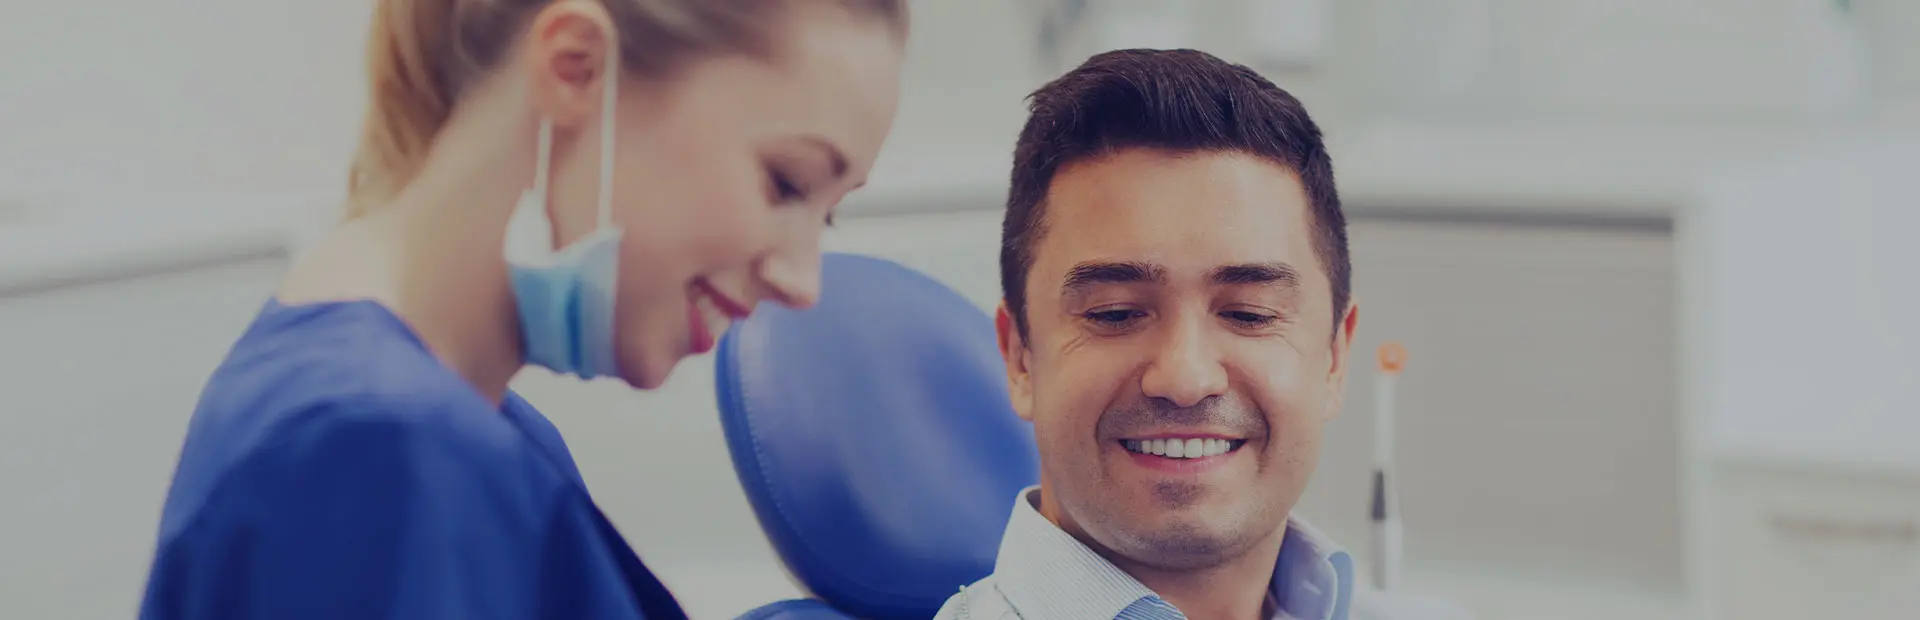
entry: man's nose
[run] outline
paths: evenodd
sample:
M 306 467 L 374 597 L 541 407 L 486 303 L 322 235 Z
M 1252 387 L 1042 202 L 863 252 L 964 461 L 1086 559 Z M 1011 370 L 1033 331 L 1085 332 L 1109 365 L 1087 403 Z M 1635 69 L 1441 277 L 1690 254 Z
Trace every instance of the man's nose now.
M 1180 407 L 1193 407 L 1210 397 L 1223 395 L 1227 388 L 1227 374 L 1216 349 L 1209 341 L 1200 321 L 1178 321 L 1169 325 L 1157 352 L 1142 378 L 1142 388 L 1145 396 L 1165 399 Z

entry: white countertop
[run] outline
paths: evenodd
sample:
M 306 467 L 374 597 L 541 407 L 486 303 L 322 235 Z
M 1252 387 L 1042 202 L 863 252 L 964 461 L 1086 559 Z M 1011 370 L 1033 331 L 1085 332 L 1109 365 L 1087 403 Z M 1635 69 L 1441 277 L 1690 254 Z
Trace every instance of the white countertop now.
M 1499 216 L 1664 219 L 1689 200 L 1701 175 L 1755 153 L 1781 150 L 1805 138 L 1806 132 L 1763 128 L 1641 125 L 1440 125 L 1405 123 L 1377 123 L 1351 130 L 1330 129 L 1328 133 L 1345 202 L 1355 214 L 1466 213 Z M 313 229 L 313 217 L 337 198 L 321 196 L 255 196 L 173 196 L 156 205 L 152 196 L 133 198 L 150 204 L 139 210 L 107 208 L 123 202 L 95 197 L 82 206 L 43 200 L 26 204 L 26 217 L 11 216 L 0 206 L 0 293 L 113 275 L 116 271 L 161 269 L 243 253 L 257 253 L 285 247 L 289 234 Z M 849 197 L 843 208 L 848 216 L 997 208 L 1003 204 L 1016 126 L 989 132 L 978 128 L 896 136 L 873 173 L 868 187 Z

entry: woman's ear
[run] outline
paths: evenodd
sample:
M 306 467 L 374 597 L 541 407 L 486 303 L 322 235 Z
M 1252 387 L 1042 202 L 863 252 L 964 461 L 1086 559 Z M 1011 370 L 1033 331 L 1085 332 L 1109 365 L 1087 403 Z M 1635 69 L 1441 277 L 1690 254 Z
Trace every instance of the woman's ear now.
M 563 0 L 549 5 L 536 15 L 527 43 L 531 88 L 536 108 L 558 128 L 572 128 L 597 117 L 604 100 L 602 89 L 618 87 L 617 77 L 607 75 L 611 55 L 618 53 L 618 44 L 611 18 L 603 6 L 590 0 Z
M 1007 306 L 1003 302 L 996 311 L 995 323 L 999 348 L 1006 366 L 1011 403 L 1019 417 L 1030 422 L 1033 418 L 1029 363 L 1030 353 Z

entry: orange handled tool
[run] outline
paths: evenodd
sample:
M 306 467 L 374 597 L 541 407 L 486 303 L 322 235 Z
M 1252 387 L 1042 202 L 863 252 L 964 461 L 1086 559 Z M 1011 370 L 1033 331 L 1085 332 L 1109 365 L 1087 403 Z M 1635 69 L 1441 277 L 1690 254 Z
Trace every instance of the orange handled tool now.
M 1378 349 L 1379 373 L 1375 380 L 1375 466 L 1370 514 L 1374 534 L 1372 570 L 1374 585 L 1383 591 L 1397 586 L 1400 571 L 1402 527 L 1397 508 L 1397 497 L 1393 484 L 1393 463 L 1395 400 L 1395 381 L 1406 365 L 1408 351 L 1397 342 L 1387 342 Z

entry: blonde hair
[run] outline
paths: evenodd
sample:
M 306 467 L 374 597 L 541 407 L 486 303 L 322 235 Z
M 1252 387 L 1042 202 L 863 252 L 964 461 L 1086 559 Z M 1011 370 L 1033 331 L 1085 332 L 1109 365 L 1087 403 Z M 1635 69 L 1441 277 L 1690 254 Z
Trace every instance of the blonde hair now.
M 358 217 L 395 194 L 417 174 L 429 148 L 465 90 L 501 60 L 532 17 L 553 0 L 377 0 L 369 45 L 370 98 L 360 142 L 349 173 L 347 218 Z M 622 67 L 636 75 L 662 77 L 695 57 L 721 53 L 765 54 L 782 9 L 796 0 L 599 0 L 613 19 L 618 32 Z M 907 0 L 838 0 L 856 13 L 884 18 L 899 36 L 905 36 Z

